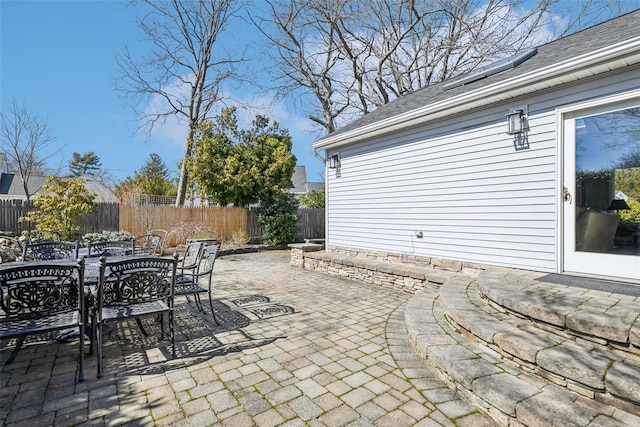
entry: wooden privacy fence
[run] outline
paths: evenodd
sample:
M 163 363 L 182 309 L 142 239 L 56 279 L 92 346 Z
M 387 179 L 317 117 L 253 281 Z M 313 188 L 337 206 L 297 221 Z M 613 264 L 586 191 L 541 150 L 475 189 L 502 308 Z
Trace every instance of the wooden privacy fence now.
M 242 230 L 251 238 L 262 237 L 263 231 L 258 224 L 256 208 L 225 207 L 178 207 L 162 205 L 158 206 L 150 205 L 134 206 L 120 205 L 116 203 L 97 203 L 93 213 L 82 215 L 76 222 L 81 228 L 80 235 L 105 231 L 127 231 L 135 236 L 144 234 L 146 229 L 161 229 L 169 231 L 182 231 L 184 235 L 204 237 L 214 237 L 224 240 L 230 240 L 235 232 Z M 21 201 L 0 201 L 0 232 L 17 233 L 29 229 L 29 223 L 18 222 L 18 218 L 25 215 L 32 208 L 31 204 Z M 298 209 L 298 231 L 301 239 L 314 238 L 324 238 L 325 226 L 325 209 Z
M 85 214 L 81 216 L 76 220 L 76 224 L 80 226 L 80 235 L 99 232 L 106 230 L 113 231 L 117 231 L 119 226 L 119 205 L 116 203 L 95 203 L 93 214 Z M 19 222 L 19 218 L 25 216 L 29 210 L 34 209 L 32 203 L 20 200 L 0 200 L 0 232 L 16 234 L 29 230 L 32 225 L 27 222 Z
M 236 232 L 243 231 L 253 238 L 262 236 L 263 231 L 258 224 L 258 212 L 256 208 L 227 207 L 178 207 L 162 205 L 156 206 L 151 205 L 133 206 L 120 206 L 120 230 L 125 230 L 134 235 L 144 234 L 145 229 L 161 229 L 169 231 L 183 229 L 185 234 L 197 234 L 203 237 L 214 237 L 224 240 L 230 240 Z M 314 238 L 324 238 L 325 224 L 325 209 L 298 209 L 298 231 L 301 239 Z
M 236 207 L 221 208 L 215 207 L 178 207 L 162 205 L 146 205 L 134 206 L 122 205 L 120 209 L 120 230 L 125 230 L 134 235 L 140 235 L 145 233 L 145 229 L 161 229 L 169 231 L 182 228 L 187 235 L 197 234 L 201 237 L 216 237 L 228 241 L 236 230 L 247 230 L 247 209 Z

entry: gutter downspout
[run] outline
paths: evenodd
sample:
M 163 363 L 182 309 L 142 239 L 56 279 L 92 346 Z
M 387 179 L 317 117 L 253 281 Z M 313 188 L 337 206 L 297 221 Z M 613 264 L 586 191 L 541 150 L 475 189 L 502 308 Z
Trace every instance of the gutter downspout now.
M 324 157 L 318 153 L 318 149 L 314 147 L 313 148 L 313 155 L 320 160 L 325 164 L 326 164 L 326 160 L 325 157 Z
M 328 225 L 328 178 L 325 173 L 325 184 L 324 182 L 325 190 L 325 234 L 324 238 L 325 242 L 325 251 L 329 252 L 328 251 L 328 238 L 327 240 Z M 313 153 L 315 157 L 322 161 L 325 166 L 325 171 L 326 173 L 326 158 L 319 154 L 317 148 L 313 146 Z M 325 152 L 326 154 L 326 149 Z

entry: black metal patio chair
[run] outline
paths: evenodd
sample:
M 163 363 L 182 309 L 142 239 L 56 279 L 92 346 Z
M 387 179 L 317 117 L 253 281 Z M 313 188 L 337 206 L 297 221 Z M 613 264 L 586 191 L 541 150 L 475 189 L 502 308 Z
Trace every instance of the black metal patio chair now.
M 65 259 L 76 260 L 79 256 L 79 242 L 50 241 L 36 243 L 28 242 L 24 245 L 22 257 L 24 261 L 36 261 L 60 259 Z
M 89 242 L 87 245 L 87 257 L 99 257 L 104 256 L 108 257 L 113 256 L 122 256 L 134 254 L 135 247 L 134 246 L 134 239 L 129 239 L 131 240 L 116 241 Z
M 204 313 L 204 311 L 199 294 L 208 293 L 210 306 L 213 318 L 216 324 L 219 324 L 214 311 L 212 299 L 212 281 L 213 271 L 219 247 L 217 246 L 207 246 L 204 250 L 205 255 L 204 262 L 195 273 L 183 273 L 181 276 L 182 280 L 176 283 L 176 288 L 175 292 L 176 296 L 182 295 L 187 296 L 192 295 L 199 310 Z
M 198 270 L 202 257 L 204 245 L 202 242 L 196 241 L 188 241 L 184 256 L 179 261 L 177 276 L 177 283 L 185 280 L 189 281 L 189 277 L 184 277 L 185 274 L 193 274 Z
M 0 267 L 0 339 L 16 339 L 15 347 L 5 364 L 13 362 L 27 336 L 74 328 L 78 328 L 79 343 L 78 352 L 78 381 L 84 381 L 84 339 L 85 325 L 84 260 L 64 262 L 31 262 L 18 265 L 14 264 L 10 267 Z
M 161 237 L 157 235 L 151 234 L 144 234 L 134 238 L 134 253 L 138 255 L 157 255 L 158 251 L 161 241 Z
M 100 260 L 100 277 L 98 287 L 97 307 L 92 317 L 92 334 L 97 343 L 97 377 L 103 377 L 102 353 L 103 333 L 103 323 L 118 322 L 134 318 L 144 334 L 147 335 L 140 321 L 141 316 L 160 316 L 161 335 L 160 340 L 164 339 L 165 334 L 164 323 L 164 313 L 168 314 L 168 322 L 173 358 L 176 354 L 174 326 L 174 299 L 177 259 L 177 255 L 172 258 L 162 258 L 151 256 L 120 258 L 115 261 L 103 256 Z

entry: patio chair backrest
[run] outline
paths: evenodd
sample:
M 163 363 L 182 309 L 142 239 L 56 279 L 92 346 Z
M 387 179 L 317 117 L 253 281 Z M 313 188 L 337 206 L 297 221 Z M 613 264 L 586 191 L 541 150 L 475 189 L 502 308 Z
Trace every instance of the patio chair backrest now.
M 129 239 L 131 240 L 119 241 L 88 242 L 87 251 L 89 257 L 112 256 L 119 256 L 130 255 L 134 253 L 134 239 Z
M 84 293 L 84 260 L 78 260 L 74 263 L 70 261 L 65 263 L 52 261 L 46 262 L 32 262 L 0 269 L 0 339 L 9 338 L 16 338 L 15 348 L 6 363 L 11 363 L 19 351 L 26 336 L 73 328 L 78 328 L 79 341 L 78 370 L 78 381 L 84 380 L 83 371 L 85 302 Z
M 200 257 L 202 252 L 203 244 L 202 242 L 188 242 L 185 253 L 180 266 L 183 269 L 191 269 L 196 270 L 199 263 Z
M 49 241 L 44 242 L 39 242 L 35 243 L 27 242 L 23 249 L 23 261 L 35 261 L 61 259 L 78 259 L 79 253 L 79 242 Z
M 98 313 L 104 305 L 126 305 L 163 299 L 172 302 L 169 306 L 173 306 L 173 296 L 175 285 L 175 279 L 177 258 L 143 257 L 132 257 L 123 260 L 111 261 L 106 256 L 100 259 L 100 281 L 98 289 Z
M 79 310 L 82 302 L 84 287 L 78 285 L 83 282 L 84 266 L 82 259 L 80 262 L 60 264 L 32 262 L 0 270 L 0 285 L 2 298 L 0 298 L 0 313 L 3 317 L 3 323 L 8 318 L 36 319 L 40 317 L 45 317 L 53 313 L 66 311 Z
M 199 273 L 209 273 L 213 270 L 217 256 L 220 245 L 212 245 L 204 247 L 204 254 L 205 258 L 204 263 L 200 268 Z
M 134 240 L 135 253 L 138 254 L 154 255 L 158 254 L 159 247 L 161 242 L 161 237 L 157 235 L 151 234 L 144 234 L 146 235 L 137 236 Z
M 157 249 L 157 253 L 158 255 L 162 255 L 163 254 L 168 235 L 168 231 L 161 229 L 152 229 L 148 231 L 148 234 L 154 235 L 159 237 L 160 239 L 159 244 Z

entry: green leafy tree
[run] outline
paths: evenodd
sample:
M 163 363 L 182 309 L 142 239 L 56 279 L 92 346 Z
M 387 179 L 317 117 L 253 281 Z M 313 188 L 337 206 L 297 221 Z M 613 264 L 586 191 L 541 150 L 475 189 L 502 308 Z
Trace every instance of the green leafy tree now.
M 630 209 L 628 210 L 622 210 L 618 212 L 622 221 L 629 222 L 640 222 L 640 202 L 630 196 L 626 202 Z
M 290 187 L 296 159 L 291 151 L 292 145 L 291 138 L 286 130 L 280 129 L 277 121 L 270 125 L 267 117 L 257 116 L 249 130 L 239 129 L 234 107 L 222 111 L 221 116 L 214 122 L 210 121 L 199 127 L 194 143 L 194 155 L 188 166 L 188 171 L 200 195 L 210 198 L 221 205 L 247 206 L 257 202 L 270 193 Z
M 79 236 L 80 227 L 75 224 L 75 219 L 84 213 L 92 213 L 94 208 L 93 201 L 95 196 L 84 187 L 85 179 L 65 179 L 49 175 L 43 188 L 46 192 L 37 194 L 33 199 L 34 210 L 28 212 L 26 216 L 20 218 L 19 221 L 27 221 L 35 223 L 34 229 L 44 234 L 51 233 L 59 233 L 62 240 L 76 240 Z
M 69 162 L 68 167 L 71 176 L 77 177 L 85 174 L 90 175 L 96 175 L 102 165 L 98 156 L 92 151 L 91 151 L 81 155 L 75 151 L 72 158 Z
M 127 192 L 139 192 L 144 194 L 170 196 L 175 195 L 177 191 L 168 168 L 159 155 L 155 153 L 151 153 L 148 160 L 145 162 L 140 170 L 134 172 L 134 176 L 125 178 L 116 188 L 118 193 Z
M 325 208 L 325 189 L 321 190 L 313 190 L 306 194 L 300 196 L 300 203 L 301 207 L 306 208 Z
M 258 211 L 258 223 L 263 230 L 263 239 L 266 244 L 271 245 L 285 244 L 299 240 L 299 235 L 297 227 L 298 216 L 297 211 L 299 204 L 298 200 L 292 194 L 281 191 L 276 191 L 265 196 L 261 202 Z

